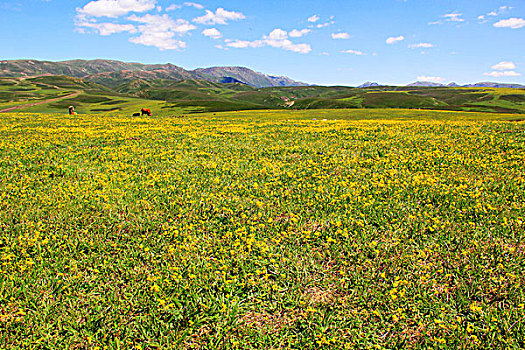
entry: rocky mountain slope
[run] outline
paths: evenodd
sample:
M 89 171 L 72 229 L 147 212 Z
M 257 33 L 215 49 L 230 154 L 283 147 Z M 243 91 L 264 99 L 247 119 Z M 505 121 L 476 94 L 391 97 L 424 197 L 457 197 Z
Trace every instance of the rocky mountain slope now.
M 51 75 L 65 75 L 83 79 L 107 86 L 112 87 L 136 80 L 150 80 L 163 79 L 179 81 L 184 80 L 204 80 L 212 82 L 234 82 L 243 83 L 258 88 L 280 86 L 304 86 L 309 85 L 283 76 L 273 76 L 257 72 L 244 67 L 223 67 L 201 68 L 194 70 L 188 70 L 170 63 L 166 64 L 154 64 L 130 63 L 118 61 L 97 59 L 99 60 L 75 60 L 56 62 L 32 60 L 8 60 L 0 61 L 0 77 L 21 77 Z

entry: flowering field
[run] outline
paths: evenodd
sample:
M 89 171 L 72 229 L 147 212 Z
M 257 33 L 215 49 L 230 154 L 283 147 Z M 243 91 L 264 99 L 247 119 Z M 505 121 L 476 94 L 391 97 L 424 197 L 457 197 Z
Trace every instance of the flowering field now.
M 5 114 L 0 117 L 0 348 L 135 349 L 180 348 L 185 349 L 238 348 L 284 349 L 422 348 L 525 348 L 525 123 L 493 120 L 497 115 L 403 111 L 363 111 L 260 112 L 230 113 L 185 118 L 163 117 L 144 118 L 31 114 Z

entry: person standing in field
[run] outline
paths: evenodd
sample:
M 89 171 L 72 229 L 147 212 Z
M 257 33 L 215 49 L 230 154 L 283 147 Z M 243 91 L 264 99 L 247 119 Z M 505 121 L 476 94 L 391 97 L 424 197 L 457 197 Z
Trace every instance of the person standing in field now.
M 77 112 L 74 111 L 74 106 L 69 106 L 68 108 L 70 116 L 71 115 L 77 115 Z

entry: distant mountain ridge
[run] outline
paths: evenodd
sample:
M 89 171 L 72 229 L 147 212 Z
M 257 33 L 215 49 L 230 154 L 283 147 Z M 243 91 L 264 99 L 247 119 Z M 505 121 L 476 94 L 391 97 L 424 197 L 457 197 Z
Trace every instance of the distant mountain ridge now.
M 211 76 L 218 79 L 221 79 L 225 77 L 231 77 L 252 86 L 259 87 L 284 86 L 307 86 L 308 84 L 298 82 L 283 76 L 272 76 L 260 73 L 254 74 L 253 70 L 243 67 L 213 67 L 209 68 L 200 68 L 193 71 L 204 76 Z
M 179 81 L 186 80 L 203 80 L 213 82 L 238 82 L 258 88 L 280 86 L 308 86 L 308 84 L 296 81 L 288 77 L 267 75 L 244 67 L 222 67 L 200 68 L 193 70 L 187 70 L 170 63 L 164 64 L 152 64 L 132 63 L 110 60 L 96 59 L 98 60 L 73 60 L 57 62 L 33 60 L 6 60 L 0 61 L 0 77 L 11 77 L 53 75 L 65 75 L 82 79 L 111 87 L 136 80 L 151 80 L 162 79 Z
M 373 82 L 368 81 L 358 86 L 358 88 L 364 88 L 373 87 L 377 87 L 381 85 L 377 84 L 379 83 Z
M 498 83 L 494 82 L 481 82 L 473 84 L 459 85 L 454 82 L 448 84 L 444 84 L 426 81 L 418 81 L 404 86 L 409 87 L 450 87 L 454 88 L 459 87 L 473 87 L 502 88 L 510 88 L 525 89 L 525 85 L 517 84 Z M 388 86 L 389 85 L 379 84 L 375 82 L 366 82 L 356 87 L 359 88 L 366 88 L 375 87 Z
M 525 85 L 517 84 L 510 84 L 491 82 L 481 82 L 473 84 L 461 85 L 454 83 L 446 84 L 448 85 L 432 82 L 418 81 L 413 83 L 406 85 L 412 87 L 478 87 L 501 88 L 517 88 L 521 89 L 525 88 Z
M 482 82 L 474 84 L 464 85 L 462 86 L 464 87 L 483 87 L 502 88 L 521 88 L 519 89 L 525 88 L 525 85 L 517 84 L 509 84 L 490 82 Z
M 442 84 L 433 82 L 421 81 L 416 81 L 416 82 L 409 84 L 406 86 L 413 87 L 438 87 L 445 86 Z

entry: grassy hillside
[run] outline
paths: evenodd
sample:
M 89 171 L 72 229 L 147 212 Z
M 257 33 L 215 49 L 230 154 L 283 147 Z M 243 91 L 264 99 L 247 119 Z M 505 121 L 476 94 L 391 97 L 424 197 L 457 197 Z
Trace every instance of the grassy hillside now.
M 33 103 L 51 100 L 56 100 L 34 106 L 29 106 L 16 111 L 51 113 L 66 113 L 68 106 L 73 105 L 78 113 L 84 114 L 91 113 L 113 113 L 132 114 L 140 111 L 143 106 L 159 111 L 163 108 L 167 108 L 172 113 L 189 113 L 184 108 L 170 107 L 163 101 L 144 98 L 118 92 L 94 83 L 77 78 L 73 78 L 65 76 L 45 76 L 34 78 L 0 78 L 0 110 Z M 77 96 L 69 98 L 63 98 L 72 94 Z
M 54 84 L 49 84 L 45 82 L 26 80 L 18 78 L 0 78 L 0 110 L 6 108 L 19 105 L 62 97 L 75 92 L 78 86 L 71 86 L 71 88 L 59 87 Z
M 65 76 L 46 76 L 34 78 L 0 78 L 0 109 L 35 101 L 42 101 L 53 98 L 58 98 L 73 93 L 80 93 L 79 96 L 32 107 L 26 110 L 40 112 L 59 112 L 69 105 L 74 105 L 80 113 L 124 112 L 128 113 L 147 107 L 156 109 L 156 113 L 193 113 L 256 109 L 320 109 L 391 108 L 469 111 L 507 113 L 525 113 L 525 89 L 493 88 L 412 87 L 372 87 L 363 89 L 339 86 L 328 87 L 316 86 L 255 88 L 241 83 L 221 83 L 190 79 L 176 81 L 169 79 L 150 79 L 147 72 L 139 71 L 138 75 L 145 75 L 140 79 L 136 79 L 136 72 L 131 72 L 129 78 L 122 77 L 122 73 L 103 74 L 102 85 L 87 80 Z

